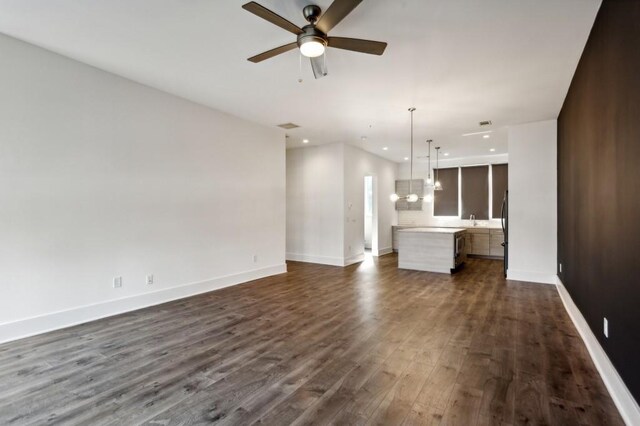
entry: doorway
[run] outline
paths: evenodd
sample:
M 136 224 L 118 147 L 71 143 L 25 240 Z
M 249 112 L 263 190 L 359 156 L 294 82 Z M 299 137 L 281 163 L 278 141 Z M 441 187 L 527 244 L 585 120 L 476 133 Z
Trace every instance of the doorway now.
M 375 196 L 376 192 L 375 188 L 376 184 L 374 176 L 370 175 L 364 176 L 364 241 L 365 255 L 371 255 L 378 256 L 378 250 L 377 207 L 377 201 Z

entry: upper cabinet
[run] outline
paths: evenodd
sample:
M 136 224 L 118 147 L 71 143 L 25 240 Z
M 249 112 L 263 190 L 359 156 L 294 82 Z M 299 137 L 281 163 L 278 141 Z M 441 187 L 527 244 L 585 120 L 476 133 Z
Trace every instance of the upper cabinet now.
M 410 184 L 410 180 L 395 180 L 395 186 L 396 194 L 401 197 L 409 195 L 410 185 L 411 187 L 411 191 L 421 197 L 424 195 L 424 179 L 414 179 Z M 422 201 L 410 203 L 403 199 L 396 201 L 396 210 L 400 211 L 402 210 L 419 211 L 423 210 L 422 205 L 423 205 Z

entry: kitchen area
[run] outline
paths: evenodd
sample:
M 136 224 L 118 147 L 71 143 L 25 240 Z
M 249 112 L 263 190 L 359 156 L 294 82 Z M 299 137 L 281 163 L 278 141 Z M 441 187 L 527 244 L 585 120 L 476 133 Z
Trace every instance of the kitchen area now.
M 412 179 L 400 179 L 395 182 L 396 191 L 391 198 L 397 213 L 398 225 L 392 226 L 392 250 L 398 254 L 398 268 L 452 274 L 463 268 L 469 256 L 503 261 L 505 277 L 508 264 L 508 164 L 505 156 L 493 157 L 490 164 L 479 164 L 471 158 L 466 162 L 444 162 L 446 166 L 438 164 L 432 169 L 428 166 L 426 176 L 417 172 L 418 178 L 409 170 Z

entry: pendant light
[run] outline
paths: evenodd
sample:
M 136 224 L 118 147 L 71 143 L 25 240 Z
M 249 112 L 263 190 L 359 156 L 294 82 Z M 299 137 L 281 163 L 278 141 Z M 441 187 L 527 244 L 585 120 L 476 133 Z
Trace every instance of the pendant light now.
M 427 154 L 428 162 L 428 175 L 426 183 L 429 186 L 433 186 L 433 182 L 431 176 L 431 162 L 430 164 L 431 156 L 431 143 L 434 142 L 430 139 L 426 141 L 428 145 L 428 156 Z
M 412 191 L 413 171 L 413 114 L 416 108 L 412 107 L 407 110 L 410 112 L 411 119 L 410 123 L 411 127 L 411 136 L 410 143 L 411 141 L 410 162 L 410 173 L 409 188 L 408 195 L 402 197 L 395 193 L 390 196 L 390 201 L 395 202 L 401 199 L 405 199 L 407 202 L 412 203 L 416 202 L 421 198 Z
M 439 176 L 439 153 L 440 147 L 435 147 L 436 152 L 437 164 L 435 174 L 435 178 L 434 189 L 435 191 L 439 191 L 443 190 L 443 188 L 438 178 Z
M 430 164 L 431 156 L 431 143 L 434 142 L 430 139 L 426 141 L 428 145 L 428 175 L 426 183 L 426 187 L 428 192 L 423 198 L 423 201 L 429 203 L 433 202 L 433 196 L 430 191 L 430 190 L 433 186 L 433 181 L 431 177 L 431 162 Z

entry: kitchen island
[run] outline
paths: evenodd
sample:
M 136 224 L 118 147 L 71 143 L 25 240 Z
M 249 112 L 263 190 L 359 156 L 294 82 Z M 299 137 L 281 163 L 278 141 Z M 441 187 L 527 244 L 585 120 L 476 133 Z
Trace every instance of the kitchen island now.
M 465 241 L 464 236 L 466 232 L 466 228 L 437 228 L 426 227 L 422 228 L 411 228 L 398 230 L 398 267 L 402 269 L 409 269 L 445 273 L 450 273 L 466 260 Z

